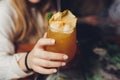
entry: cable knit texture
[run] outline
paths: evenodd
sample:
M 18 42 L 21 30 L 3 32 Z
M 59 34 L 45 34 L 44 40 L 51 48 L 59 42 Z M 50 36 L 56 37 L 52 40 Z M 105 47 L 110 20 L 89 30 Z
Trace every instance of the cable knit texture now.
M 10 0 L 1 0 L 0 3 L 0 80 L 9 80 L 18 78 L 23 77 L 30 75 L 31 74 L 27 74 L 23 71 L 22 71 L 17 62 L 22 56 L 24 54 L 15 54 L 15 48 L 13 43 L 14 39 L 14 29 L 15 31 L 14 27 L 15 29 L 14 24 L 14 20 L 16 16 L 15 11 L 13 8 L 10 3 Z M 14 18 L 13 16 L 14 14 Z

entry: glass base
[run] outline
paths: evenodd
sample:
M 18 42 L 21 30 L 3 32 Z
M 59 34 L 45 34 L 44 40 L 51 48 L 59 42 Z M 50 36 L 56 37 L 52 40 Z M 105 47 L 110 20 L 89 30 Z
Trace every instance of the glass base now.
M 66 75 L 65 75 L 61 73 L 57 73 L 55 74 L 50 75 L 44 80 L 68 80 Z M 69 78 L 69 80 L 70 80 L 70 79 Z
M 80 71 L 78 70 L 67 70 L 63 71 L 59 71 L 58 73 L 47 76 L 45 80 L 84 80 L 82 76 L 81 75 Z
M 81 71 L 77 70 L 67 70 L 63 71 L 60 71 L 54 74 L 53 74 L 46 76 L 45 76 L 41 79 L 41 77 L 37 77 L 39 78 L 35 80 L 84 80 L 85 80 L 82 75 Z

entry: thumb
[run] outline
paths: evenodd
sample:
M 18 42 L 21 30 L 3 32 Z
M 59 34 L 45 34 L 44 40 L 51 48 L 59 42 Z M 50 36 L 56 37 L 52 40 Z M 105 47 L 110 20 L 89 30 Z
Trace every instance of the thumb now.
M 40 47 L 38 48 L 44 49 L 44 47 L 50 45 L 54 45 L 55 44 L 55 40 L 50 38 L 42 38 L 40 39 L 39 39 L 35 46 L 36 47 Z
M 43 37 L 44 38 L 48 37 L 47 36 L 47 32 L 46 32 Z

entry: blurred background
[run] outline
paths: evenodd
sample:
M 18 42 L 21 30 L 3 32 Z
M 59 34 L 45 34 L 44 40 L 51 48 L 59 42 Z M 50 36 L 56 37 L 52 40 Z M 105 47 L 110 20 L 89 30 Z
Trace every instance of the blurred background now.
M 69 0 L 69 4 L 67 0 L 61 0 L 62 2 L 62 10 L 68 9 L 70 10 L 77 16 L 78 20 L 76 28 L 77 34 L 77 41 L 79 45 L 80 54 L 77 55 L 80 56 L 75 59 L 79 70 L 80 67 L 81 68 L 80 71 L 82 71 L 82 74 L 84 78 L 83 80 L 120 80 L 120 0 L 78 0 L 72 1 L 74 0 Z M 77 59 L 79 60 L 76 60 Z

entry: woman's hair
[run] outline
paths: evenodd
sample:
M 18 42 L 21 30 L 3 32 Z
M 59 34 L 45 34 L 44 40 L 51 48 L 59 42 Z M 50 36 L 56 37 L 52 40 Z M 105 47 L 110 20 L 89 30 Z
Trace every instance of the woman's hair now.
M 46 12 L 50 10 L 51 9 L 49 9 L 51 5 L 50 0 L 41 0 L 39 3 L 35 4 L 30 3 L 28 0 L 11 0 L 11 2 L 16 11 L 17 15 L 17 19 L 15 21 L 15 28 L 16 28 L 15 32 L 15 36 L 16 42 L 19 42 L 25 39 L 25 37 L 31 35 L 29 34 L 33 34 L 34 35 L 36 31 L 37 33 L 38 29 L 37 30 L 38 26 L 37 22 L 36 20 L 38 19 L 35 19 L 33 14 L 32 9 L 34 6 L 36 14 L 34 15 L 37 15 L 37 13 L 41 13 L 44 18 Z

